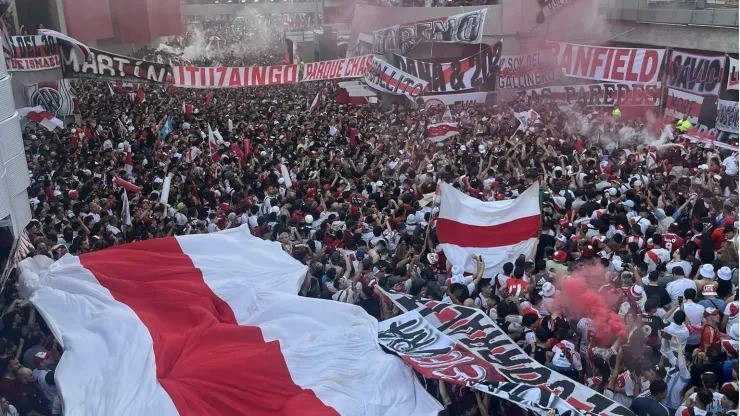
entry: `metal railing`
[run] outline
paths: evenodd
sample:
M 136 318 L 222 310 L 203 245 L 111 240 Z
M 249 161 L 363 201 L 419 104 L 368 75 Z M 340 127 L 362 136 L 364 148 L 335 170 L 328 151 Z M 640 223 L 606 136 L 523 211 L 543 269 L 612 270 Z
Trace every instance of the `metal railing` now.
M 671 1 L 625 0 L 608 0 L 607 9 L 607 17 L 612 20 L 624 20 L 648 23 L 676 24 L 726 27 L 738 27 L 738 0 L 701 0 L 685 1 L 675 0 Z

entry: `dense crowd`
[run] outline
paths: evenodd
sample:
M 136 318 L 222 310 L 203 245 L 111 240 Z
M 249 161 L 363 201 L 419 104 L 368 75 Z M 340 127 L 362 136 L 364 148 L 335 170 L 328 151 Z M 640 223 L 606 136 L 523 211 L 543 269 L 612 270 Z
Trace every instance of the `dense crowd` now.
M 146 100 L 141 104 L 119 89 L 113 96 L 105 83 L 83 82 L 76 85 L 82 122 L 52 132 L 28 126 L 23 136 L 33 183 L 29 190 L 34 220 L 26 227 L 36 254 L 57 259 L 68 253 L 76 255 L 129 242 L 175 235 L 205 233 L 241 226 L 256 236 L 279 242 L 287 253 L 310 267 L 301 295 L 356 304 L 381 321 L 397 312 L 376 287 L 482 309 L 535 360 L 624 404 L 638 415 L 736 415 L 738 395 L 738 182 L 738 155 L 687 142 L 669 126 L 652 131 L 652 122 L 613 117 L 611 112 L 519 100 L 499 105 L 453 106 L 448 110 L 459 124 L 460 134 L 437 145 L 425 139 L 425 125 L 439 121 L 445 109 L 415 105 L 351 107 L 334 102 L 339 90 L 335 82 L 315 82 L 276 87 L 206 91 L 144 86 Z M 434 229 L 437 181 L 445 181 L 467 194 L 486 201 L 512 199 L 538 180 L 542 187 L 542 231 L 536 253 L 506 264 L 492 276 L 464 274 L 461 265 L 447 263 Z M 14 275 L 5 287 L 0 344 L 0 414 L 62 414 L 53 374 L 62 351 L 48 328 L 29 303 L 18 298 Z M 448 415 L 524 414 L 517 406 L 458 386 L 427 380 L 430 392 L 444 404 Z M 621 320 L 625 333 L 610 333 L 563 301 L 575 279 L 581 279 Z M 209 59 L 236 64 L 280 63 L 282 57 L 271 45 L 259 53 L 218 52 Z M 211 22 L 206 30 L 228 43 L 247 32 L 232 21 L 221 25 Z M 531 108 L 540 114 L 541 123 L 529 132 L 520 131 L 513 113 Z M 139 192 L 127 192 L 128 211 L 117 178 L 139 187 Z M 163 122 L 172 115 L 174 131 L 162 138 Z M 318 92 L 319 109 L 307 108 Z M 186 114 L 183 103 L 194 107 Z

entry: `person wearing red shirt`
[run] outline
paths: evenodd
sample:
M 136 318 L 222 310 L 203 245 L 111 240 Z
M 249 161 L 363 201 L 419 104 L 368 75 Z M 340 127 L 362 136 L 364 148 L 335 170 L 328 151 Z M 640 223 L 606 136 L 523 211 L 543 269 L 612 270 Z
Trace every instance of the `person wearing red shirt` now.
M 685 242 L 683 238 L 673 233 L 668 233 L 662 234 L 662 247 L 669 251 L 672 255 L 676 250 L 678 250 L 683 246 Z

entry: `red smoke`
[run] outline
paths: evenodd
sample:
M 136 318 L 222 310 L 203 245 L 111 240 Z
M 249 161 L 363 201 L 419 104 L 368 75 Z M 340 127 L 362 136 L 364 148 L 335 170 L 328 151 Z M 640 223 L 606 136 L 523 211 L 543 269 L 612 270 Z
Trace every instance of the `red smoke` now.
M 599 265 L 590 265 L 578 269 L 562 281 L 561 293 L 557 300 L 556 306 L 561 310 L 564 316 L 570 319 L 579 319 L 583 317 L 591 318 L 594 328 L 594 345 L 609 346 L 615 336 L 621 339 L 625 339 L 627 335 L 627 326 L 618 314 L 611 309 L 619 298 L 603 291 L 596 291 L 605 281 L 606 270 Z

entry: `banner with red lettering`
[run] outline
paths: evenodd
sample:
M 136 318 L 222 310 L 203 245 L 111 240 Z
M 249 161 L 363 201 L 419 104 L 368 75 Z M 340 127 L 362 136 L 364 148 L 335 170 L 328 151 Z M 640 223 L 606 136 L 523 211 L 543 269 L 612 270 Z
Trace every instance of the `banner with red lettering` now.
M 559 42 L 548 42 L 564 75 L 570 77 L 615 82 L 646 84 L 656 84 L 665 52 L 665 49 L 615 48 Z
M 698 95 L 669 88 L 668 91 L 664 113 L 664 117 L 671 119 L 680 119 L 687 117 L 692 124 L 696 124 L 699 118 L 704 100 L 705 97 Z
M 732 90 L 736 90 L 740 89 L 740 74 L 739 72 L 740 62 L 736 59 L 729 57 L 728 77 L 727 84 L 727 88 L 725 89 Z
M 58 44 L 55 37 L 44 35 L 36 35 L 32 36 L 10 36 L 10 46 L 13 51 L 13 56 L 10 60 L 6 54 L 6 65 L 9 71 L 37 71 L 58 68 L 61 66 L 58 51 Z
M 306 63 L 299 68 L 299 77 L 300 81 L 313 81 L 346 78 L 360 78 L 366 73 L 369 65 L 372 60 L 373 55 L 364 55 L 362 56 L 325 61 Z
M 715 96 L 719 93 L 725 60 L 725 55 L 717 55 L 707 56 L 677 51 L 673 50 L 671 54 L 666 70 L 666 74 L 665 85 L 670 88 L 679 89 L 683 91 L 701 95 L 708 95 Z
M 661 89 L 660 85 L 649 85 L 614 83 L 593 84 L 564 86 L 553 86 L 526 90 L 520 93 L 530 102 L 544 100 L 552 100 L 566 105 L 607 106 L 627 107 L 634 106 L 647 106 L 652 107 L 660 105 Z
M 246 67 L 206 67 L 172 66 L 173 85 L 177 87 L 192 88 L 233 88 L 290 84 L 298 81 L 298 64 L 291 65 L 258 66 Z
M 502 56 L 500 62 L 500 70 L 498 80 L 498 89 L 524 89 L 541 86 L 552 83 L 559 79 L 559 71 L 549 50 L 520 55 Z

